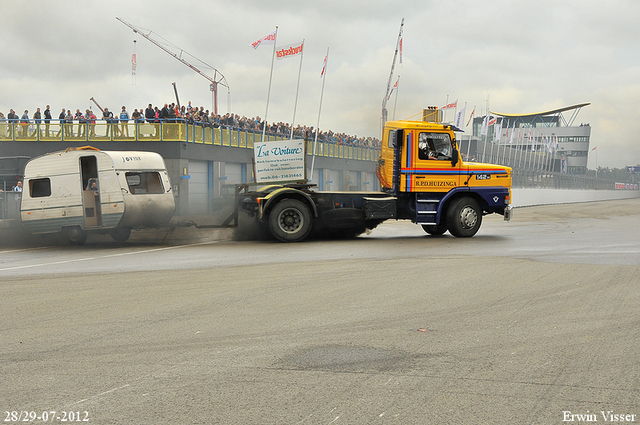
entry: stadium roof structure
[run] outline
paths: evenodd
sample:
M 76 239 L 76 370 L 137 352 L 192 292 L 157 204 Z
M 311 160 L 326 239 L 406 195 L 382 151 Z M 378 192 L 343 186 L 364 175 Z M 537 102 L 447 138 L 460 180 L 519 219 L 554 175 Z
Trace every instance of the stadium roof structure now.
M 488 113 L 498 117 L 502 117 L 510 119 L 514 118 L 516 123 L 521 122 L 531 125 L 538 121 L 549 126 L 553 122 L 558 120 L 543 119 L 543 117 L 551 116 L 556 117 L 567 127 L 573 126 L 573 124 L 578 114 L 582 107 L 590 105 L 590 103 L 584 103 L 542 112 L 522 114 L 506 114 L 489 111 Z M 562 112 L 573 111 L 568 121 L 564 117 Z

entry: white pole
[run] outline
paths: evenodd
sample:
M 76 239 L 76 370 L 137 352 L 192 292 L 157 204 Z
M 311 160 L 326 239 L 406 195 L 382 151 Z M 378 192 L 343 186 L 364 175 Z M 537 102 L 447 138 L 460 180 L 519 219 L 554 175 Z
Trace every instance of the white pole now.
M 469 160 L 470 155 L 470 151 L 471 141 L 473 133 L 473 123 L 472 126 L 472 131 L 470 135 L 469 136 L 469 140 L 467 154 L 467 159 Z M 473 113 L 475 110 L 476 104 L 475 106 L 474 104 Z M 472 119 L 472 117 L 469 118 Z
M 398 75 L 398 78 L 396 84 L 396 92 L 394 104 L 393 120 L 395 120 L 395 116 L 397 101 L 399 87 L 399 83 L 400 75 Z
M 300 61 L 298 77 L 297 84 L 294 106 L 293 121 L 292 119 L 291 127 L 290 140 L 292 140 L 294 132 L 295 115 L 296 115 L 297 104 L 299 89 L 300 78 L 303 58 L 304 50 L 304 42 L 305 40 L 303 38 L 302 47 L 302 51 L 300 55 L 301 56 Z
M 273 70 L 275 56 L 277 39 L 277 32 L 278 28 L 276 25 L 276 29 L 274 39 L 274 45 L 273 49 L 271 67 L 269 81 L 267 100 L 265 115 L 263 122 L 263 129 L 261 137 L 261 142 L 264 142 L 264 138 L 267 124 L 267 119 L 269 103 L 271 87 Z
M 315 161 L 315 157 L 317 146 L 317 140 L 319 129 L 319 125 L 322 105 L 324 88 L 326 76 L 327 71 L 326 68 L 328 62 L 328 58 L 329 48 L 327 48 L 327 52 L 325 57 L 325 61 L 323 71 L 323 79 L 321 91 L 320 103 L 319 107 L 318 118 L 316 128 L 316 133 L 314 139 L 311 168 L 309 181 L 313 180 L 313 174 Z
M 448 101 L 449 95 L 447 95 L 445 104 L 445 108 L 443 110 L 443 114 L 442 121 L 443 123 L 446 122 L 445 115 L 446 117 L 446 106 L 448 105 Z

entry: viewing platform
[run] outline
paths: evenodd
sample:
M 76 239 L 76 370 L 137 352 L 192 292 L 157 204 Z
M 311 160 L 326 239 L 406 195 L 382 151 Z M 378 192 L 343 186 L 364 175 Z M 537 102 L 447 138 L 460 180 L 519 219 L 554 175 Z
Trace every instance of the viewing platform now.
M 85 144 L 111 142 L 177 142 L 251 149 L 261 141 L 262 134 L 244 129 L 224 128 L 217 128 L 181 122 L 136 123 L 132 121 L 125 123 L 108 122 L 98 119 L 96 123 L 62 123 L 55 119 L 48 123 L 43 120 L 30 119 L 27 124 L 19 121 L 0 120 L 0 141 L 29 142 L 65 142 Z M 379 156 L 379 147 L 370 147 L 317 141 L 315 156 L 370 161 L 376 161 Z M 265 141 L 283 140 L 287 137 L 266 133 Z M 313 142 L 311 134 L 307 143 L 307 155 L 313 155 Z

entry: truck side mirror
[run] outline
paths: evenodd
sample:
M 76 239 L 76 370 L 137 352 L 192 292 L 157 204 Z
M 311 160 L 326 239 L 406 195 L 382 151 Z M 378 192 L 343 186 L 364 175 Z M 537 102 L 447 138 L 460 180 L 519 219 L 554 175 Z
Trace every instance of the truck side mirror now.
M 451 166 L 454 168 L 459 160 L 459 153 L 457 148 L 455 146 L 453 149 L 451 161 Z

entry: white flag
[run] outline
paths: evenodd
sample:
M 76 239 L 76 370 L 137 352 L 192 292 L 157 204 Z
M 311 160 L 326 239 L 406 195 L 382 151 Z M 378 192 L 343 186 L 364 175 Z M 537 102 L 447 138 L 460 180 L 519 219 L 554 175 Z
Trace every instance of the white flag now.
M 458 129 L 462 129 L 463 128 L 466 106 L 459 110 L 461 111 L 456 112 L 454 120 L 454 126 L 458 128 Z
M 487 135 L 488 123 L 489 116 L 487 115 L 486 115 L 483 120 L 480 134 L 483 135 Z
M 260 39 L 255 42 L 249 45 L 255 49 L 256 49 L 262 44 L 272 45 L 275 44 L 276 35 L 275 31 Z
M 502 127 L 502 120 L 496 125 L 495 130 L 494 139 L 500 142 Z
M 301 55 L 303 51 L 303 42 L 276 48 L 276 58 L 279 60 L 290 57 Z
M 515 121 L 512 128 L 512 130 L 511 137 L 509 143 L 512 144 L 513 142 L 515 131 Z

